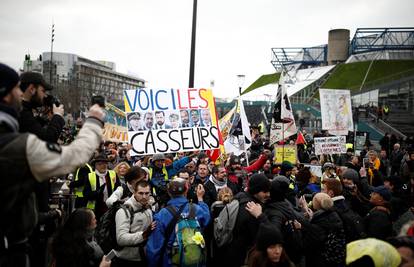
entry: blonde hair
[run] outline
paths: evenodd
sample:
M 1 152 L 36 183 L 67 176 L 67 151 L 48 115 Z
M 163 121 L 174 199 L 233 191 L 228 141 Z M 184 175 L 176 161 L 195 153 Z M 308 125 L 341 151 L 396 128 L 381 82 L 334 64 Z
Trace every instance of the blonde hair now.
M 232 190 L 228 187 L 223 187 L 225 188 L 220 189 L 218 193 L 218 197 L 217 197 L 219 201 L 221 201 L 225 204 L 226 204 L 231 202 L 233 198 L 233 194 Z
M 312 204 L 313 202 L 313 207 L 317 210 L 321 209 L 325 210 L 329 210 L 333 208 L 333 201 L 330 196 L 325 193 L 318 193 L 313 197 Z
M 130 169 L 130 165 L 126 162 L 119 162 L 121 163 L 117 164 L 115 168 L 113 169 L 116 173 L 117 174 L 119 175 L 119 168 L 124 165 L 126 167 L 127 171 Z

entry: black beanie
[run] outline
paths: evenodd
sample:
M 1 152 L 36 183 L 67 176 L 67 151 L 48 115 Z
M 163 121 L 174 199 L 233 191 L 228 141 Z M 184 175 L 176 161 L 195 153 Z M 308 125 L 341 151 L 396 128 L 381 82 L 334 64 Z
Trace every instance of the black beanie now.
M 252 175 L 249 181 L 248 192 L 252 195 L 256 194 L 262 191 L 265 192 L 269 192 L 270 190 L 270 182 L 268 178 L 263 174 L 255 174 L 253 175 Z
M 281 179 L 275 179 L 271 182 L 270 197 L 272 202 L 275 202 L 284 201 L 286 197 L 286 195 L 289 189 L 289 180 L 283 176 L 280 176 L 287 180 L 287 182 Z
M 18 84 L 19 80 L 19 76 L 15 70 L 4 64 L 0 63 L 0 100 L 4 97 Z
M 267 224 L 261 224 L 258 231 L 257 236 L 257 243 L 256 245 L 258 250 L 264 252 L 269 246 L 278 244 L 282 244 L 284 243 L 282 234 L 278 228 L 276 226 Z

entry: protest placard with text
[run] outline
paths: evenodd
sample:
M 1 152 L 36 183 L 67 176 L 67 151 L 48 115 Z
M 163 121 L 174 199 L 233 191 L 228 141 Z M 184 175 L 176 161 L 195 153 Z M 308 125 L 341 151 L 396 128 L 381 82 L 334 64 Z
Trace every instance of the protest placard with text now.
M 193 88 L 185 89 L 146 89 L 128 90 L 124 91 L 124 97 L 125 111 L 127 115 L 128 138 L 129 142 L 132 146 L 131 155 L 143 155 L 159 153 L 174 153 L 180 151 L 211 150 L 219 148 L 219 133 L 215 107 L 214 99 L 211 89 L 197 89 Z
M 329 154 L 339 154 L 346 153 L 346 137 L 344 136 L 333 136 L 329 137 L 322 137 L 314 138 L 315 152 L 316 155 Z

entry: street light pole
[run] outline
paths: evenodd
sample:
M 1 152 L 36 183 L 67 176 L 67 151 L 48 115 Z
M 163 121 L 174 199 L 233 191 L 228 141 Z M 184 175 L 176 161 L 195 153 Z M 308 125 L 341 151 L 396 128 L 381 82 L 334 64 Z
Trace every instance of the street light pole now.
M 52 80 L 53 66 L 53 51 L 54 35 L 54 23 L 52 23 L 51 41 L 51 51 L 50 66 L 49 65 L 50 69 L 50 75 L 49 80 L 50 84 L 52 84 Z
M 196 31 L 197 11 L 197 0 L 193 0 L 193 10 L 192 29 L 191 46 L 190 63 L 189 82 L 189 88 L 193 88 L 194 86 L 194 77 L 195 59 L 195 55 L 196 35 Z

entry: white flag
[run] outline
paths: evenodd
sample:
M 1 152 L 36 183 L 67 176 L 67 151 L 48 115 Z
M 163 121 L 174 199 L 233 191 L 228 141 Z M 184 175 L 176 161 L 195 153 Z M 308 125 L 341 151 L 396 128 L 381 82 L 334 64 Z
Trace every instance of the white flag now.
M 245 114 L 243 102 L 240 95 L 239 97 L 237 109 L 232 118 L 232 126 L 226 139 L 224 143 L 225 150 L 227 154 L 232 153 L 237 156 L 241 154 L 247 150 L 251 145 L 251 138 L 249 125 L 246 114 Z
M 297 130 L 293 113 L 288 96 L 286 90 L 283 72 L 282 75 L 282 81 L 279 87 L 274 107 L 274 111 L 273 113 L 270 134 L 270 144 L 273 144 L 279 141 L 281 141 L 297 133 Z

